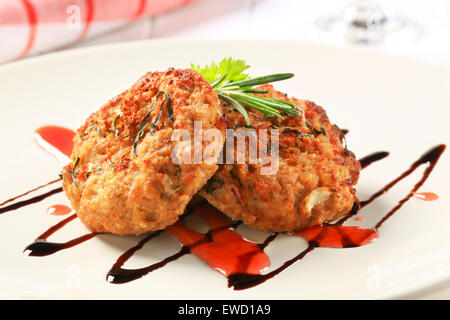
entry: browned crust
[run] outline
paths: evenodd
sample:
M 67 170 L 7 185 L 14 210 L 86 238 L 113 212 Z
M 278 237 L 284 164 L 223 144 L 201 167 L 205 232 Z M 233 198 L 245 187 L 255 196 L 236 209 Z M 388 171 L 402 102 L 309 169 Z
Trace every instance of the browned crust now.
M 263 85 L 257 89 L 270 91 L 263 96 L 290 102 L 303 109 L 309 126 L 304 122 L 302 117 L 286 117 L 282 120 L 277 118 L 261 119 L 262 114 L 249 109 L 251 124 L 255 129 L 275 127 L 279 129 L 280 157 L 279 172 L 275 175 L 262 175 L 260 164 L 223 164 L 212 178 L 223 182 L 222 186 L 213 190 L 202 189 L 200 193 L 213 205 L 233 219 L 240 220 L 252 227 L 267 231 L 291 231 L 330 221 L 342 216 L 350 210 L 355 199 L 354 185 L 358 182 L 360 165 L 352 153 L 347 151 L 342 142 L 343 135 L 337 126 L 331 124 L 324 109 L 310 101 L 291 98 L 276 90 L 270 85 Z M 313 207 L 311 213 L 307 209 L 308 196 L 315 190 L 329 195 L 328 199 Z M 244 126 L 246 122 L 239 113 L 228 107 L 226 113 L 229 127 Z M 300 138 L 296 135 L 296 130 L 313 135 L 313 141 L 306 137 Z
M 175 222 L 193 196 L 217 170 L 217 165 L 213 163 L 189 164 L 173 164 L 171 157 L 175 142 L 170 139 L 175 129 L 185 129 L 193 136 L 194 121 L 201 121 L 203 129 L 218 128 L 223 135 L 225 128 L 220 103 L 213 89 L 203 77 L 193 70 L 176 70 L 172 68 L 165 72 L 150 72 L 144 75 L 130 88 L 105 104 L 96 112 L 90 115 L 83 126 L 79 128 L 75 137 L 71 163 L 64 169 L 71 171 L 78 156 L 80 161 L 76 169 L 76 179 L 66 171 L 63 176 L 63 187 L 74 208 L 83 223 L 96 232 L 110 232 L 120 234 L 136 234 L 161 229 Z M 136 150 L 137 156 L 133 153 L 133 145 L 141 123 L 156 101 L 156 106 L 148 118 L 148 122 L 154 122 L 163 108 L 160 119 L 152 134 L 147 127 L 145 133 L 138 141 Z M 172 97 L 173 120 L 169 115 L 169 109 L 161 94 L 156 98 L 162 90 Z

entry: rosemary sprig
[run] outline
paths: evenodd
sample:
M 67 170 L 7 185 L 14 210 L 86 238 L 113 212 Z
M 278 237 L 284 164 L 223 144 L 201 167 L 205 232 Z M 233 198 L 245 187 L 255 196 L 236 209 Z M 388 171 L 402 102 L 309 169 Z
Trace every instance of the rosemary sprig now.
M 219 98 L 232 106 L 237 111 L 242 114 L 247 124 L 250 125 L 248 113 L 244 105 L 262 112 L 265 116 L 276 117 L 283 119 L 284 115 L 293 116 L 300 116 L 302 112 L 298 110 L 293 104 L 279 100 L 266 98 L 253 95 L 254 94 L 263 94 L 268 92 L 264 90 L 260 90 L 253 88 L 255 86 L 288 79 L 295 75 L 291 73 L 281 73 L 252 78 L 248 75 L 242 73 L 250 67 L 242 60 L 230 58 L 222 60 L 217 66 L 214 62 L 210 65 L 203 68 L 191 64 L 191 68 L 202 74 L 215 90 Z
M 113 174 L 115 171 L 115 167 L 114 169 L 115 162 L 114 162 L 110 159 L 108 159 L 108 161 L 111 167 Z
M 78 189 L 78 185 L 76 181 L 77 173 L 75 171 L 80 161 L 80 157 L 77 157 L 73 167 L 71 171 L 67 170 L 63 170 L 63 173 L 69 173 L 72 177 L 73 182 Z
M 133 155 L 137 156 L 136 150 L 139 140 L 144 136 L 146 128 L 150 125 L 150 129 L 149 131 L 151 135 L 156 128 L 161 118 L 162 114 L 164 110 L 164 106 L 166 107 L 170 120 L 174 120 L 172 107 L 171 98 L 169 94 L 163 91 L 159 91 L 155 97 L 155 102 L 153 105 L 143 118 L 139 125 L 139 129 L 134 141 L 133 146 Z M 160 110 L 154 122 L 153 123 L 148 120 L 152 112 L 158 105 L 158 99 L 164 94 L 165 100 L 161 105 Z
M 104 173 L 103 172 L 103 169 L 102 168 L 98 168 L 96 169 L 95 169 L 91 171 L 87 171 L 85 175 L 86 179 L 90 177 L 93 173 L 100 174 Z
M 274 74 L 243 80 L 234 82 L 230 82 L 224 85 L 223 87 L 252 87 L 258 85 L 284 80 L 292 77 L 295 75 L 292 73 L 282 73 L 280 74 Z
M 125 138 L 129 137 L 130 133 L 128 132 L 129 133 L 123 136 L 120 136 L 120 132 L 121 133 L 117 127 L 118 122 L 120 119 L 122 115 L 121 113 L 118 113 L 115 118 L 113 122 L 113 125 L 114 135 L 117 137 L 125 139 Z M 128 130 L 130 126 L 129 124 L 128 128 Z
M 114 132 L 115 136 L 119 136 L 120 133 L 118 129 L 117 128 L 117 123 L 121 116 L 121 114 L 117 114 L 117 115 L 114 120 L 113 124 Z
M 224 184 L 223 180 L 212 178 L 210 179 L 209 179 L 204 188 L 207 194 L 211 194 L 212 193 L 216 190 L 221 188 Z
M 305 133 L 297 129 L 293 128 L 286 128 L 281 132 L 284 133 L 293 133 L 302 141 L 304 136 L 309 138 L 312 143 L 314 141 L 314 137 L 311 134 Z
M 97 125 L 97 121 L 94 122 L 88 125 L 85 131 L 80 137 L 82 138 L 86 137 L 91 129 Z
M 309 122 L 305 121 L 307 128 L 315 135 L 319 135 L 321 134 L 326 136 L 327 135 L 326 130 L 322 125 L 320 128 L 320 130 L 318 130 L 313 127 L 312 126 Z

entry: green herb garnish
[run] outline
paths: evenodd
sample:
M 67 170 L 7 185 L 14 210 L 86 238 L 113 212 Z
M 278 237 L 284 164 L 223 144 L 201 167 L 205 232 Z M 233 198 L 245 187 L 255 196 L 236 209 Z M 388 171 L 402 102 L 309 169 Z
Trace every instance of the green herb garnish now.
M 278 100 L 255 96 L 254 93 L 261 94 L 267 93 L 267 91 L 253 88 L 255 86 L 288 79 L 295 75 L 291 73 L 286 73 L 274 74 L 253 78 L 243 72 L 249 68 L 244 60 L 229 58 L 221 61 L 217 66 L 214 62 L 210 65 L 202 68 L 198 65 L 191 64 L 191 68 L 201 74 L 212 86 L 220 98 L 242 114 L 247 124 L 250 125 L 248 113 L 244 105 L 262 112 L 265 116 L 283 118 L 284 115 L 295 116 L 300 116 L 300 111 L 291 103 Z
M 223 180 L 212 178 L 210 179 L 209 179 L 204 188 L 207 194 L 210 194 L 216 190 L 221 188 L 224 184 Z
M 85 131 L 80 137 L 82 138 L 88 135 L 88 133 L 95 125 L 96 127 L 97 122 L 96 121 L 88 125 Z
M 307 127 L 314 135 L 318 135 L 322 134 L 326 136 L 327 135 L 326 133 L 326 129 L 322 126 L 321 125 L 320 130 L 318 130 L 313 127 L 312 126 L 309 122 L 305 121 L 305 123 Z
M 171 98 L 169 94 L 163 91 L 159 91 L 156 95 L 154 104 L 146 114 L 143 118 L 139 125 L 139 129 L 133 144 L 133 155 L 137 156 L 136 150 L 139 140 L 144 136 L 146 128 L 150 125 L 150 129 L 149 131 L 152 135 L 161 118 L 164 108 L 165 104 L 170 120 L 174 121 L 172 107 Z M 164 95 L 165 99 L 163 103 L 161 104 L 160 111 L 157 116 L 153 123 L 148 120 L 152 112 L 156 107 L 158 103 L 158 100 L 161 95 Z
M 108 159 L 108 161 L 111 167 L 113 174 L 115 172 L 114 165 L 115 163 L 110 159 Z
M 120 133 L 118 129 L 117 128 L 117 123 L 121 116 L 119 113 L 115 118 L 113 124 L 113 125 L 115 136 L 119 136 Z
M 73 182 L 78 189 L 78 185 L 76 181 L 77 173 L 75 171 L 80 161 L 80 159 L 81 158 L 77 157 L 72 170 L 71 171 L 67 170 L 63 170 L 63 172 L 68 173 L 72 176 Z
M 312 141 L 314 141 L 314 137 L 311 134 L 305 133 L 297 129 L 293 128 L 286 128 L 281 132 L 284 133 L 293 133 L 302 141 L 304 136 L 309 138 Z
M 91 171 L 87 171 L 85 175 L 86 178 L 88 178 L 94 173 L 98 174 L 102 174 L 103 173 L 103 169 L 102 168 L 98 168 L 96 169 Z

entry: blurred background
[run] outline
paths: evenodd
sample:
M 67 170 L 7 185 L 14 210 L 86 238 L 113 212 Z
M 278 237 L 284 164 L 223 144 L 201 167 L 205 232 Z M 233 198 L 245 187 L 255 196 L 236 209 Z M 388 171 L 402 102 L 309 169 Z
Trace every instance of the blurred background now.
M 377 0 L 188 0 L 0 0 L 0 64 L 48 52 L 108 43 L 160 38 L 231 39 L 277 39 L 325 43 L 343 46 L 365 46 L 374 50 L 412 57 L 443 65 L 450 66 L 450 0 Z
M 369 48 L 375 51 L 394 54 L 426 61 L 450 68 L 450 0 L 270 0 L 0 0 L 0 64 L 5 64 L 45 53 L 104 44 L 138 40 L 167 38 L 178 39 L 250 39 L 283 40 L 320 43 L 342 46 L 356 46 Z M 450 289 L 424 296 L 423 299 L 450 299 Z

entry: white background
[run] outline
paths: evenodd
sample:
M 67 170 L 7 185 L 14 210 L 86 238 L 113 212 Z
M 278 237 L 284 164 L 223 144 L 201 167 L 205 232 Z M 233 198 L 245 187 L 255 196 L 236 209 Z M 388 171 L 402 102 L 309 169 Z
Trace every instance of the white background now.
M 339 45 L 348 45 L 341 36 L 320 30 L 316 25 L 317 20 L 321 17 L 340 13 L 349 4 L 349 0 L 198 0 L 184 7 L 156 17 L 143 19 L 125 28 L 98 38 L 86 40 L 75 45 L 75 47 L 130 40 L 158 38 L 171 38 L 234 39 L 238 38 L 251 39 L 288 39 L 294 41 L 302 41 L 328 43 Z M 450 68 L 450 0 L 434 0 L 430 1 L 420 0 L 380 0 L 378 2 L 389 16 L 399 16 L 413 22 L 420 31 L 416 40 L 414 32 L 402 32 L 388 36 L 382 44 L 370 46 L 375 50 L 412 57 L 444 65 Z

